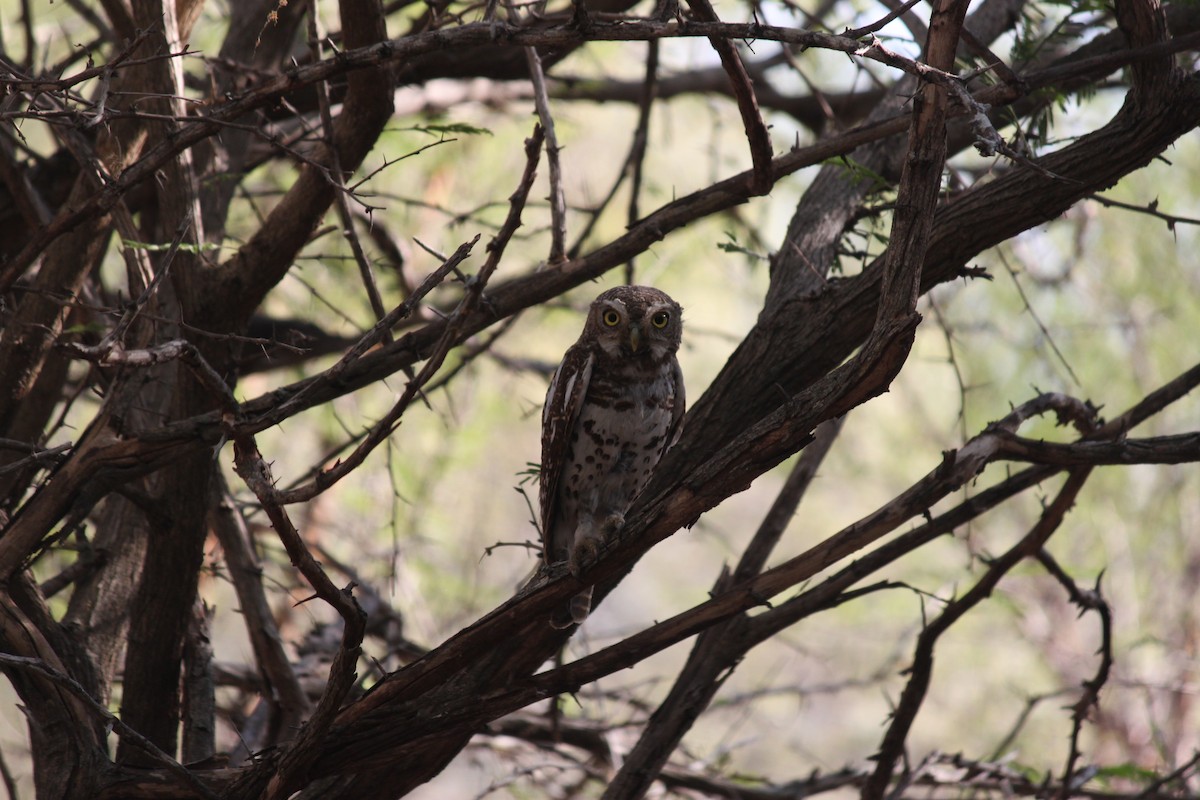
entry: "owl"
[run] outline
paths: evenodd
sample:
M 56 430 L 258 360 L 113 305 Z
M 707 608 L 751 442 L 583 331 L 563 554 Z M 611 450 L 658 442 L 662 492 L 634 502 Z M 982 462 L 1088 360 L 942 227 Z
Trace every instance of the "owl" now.
M 601 293 L 592 304 L 580 339 L 567 350 L 549 386 L 542 417 L 542 451 L 539 493 L 543 556 L 547 564 L 566 562 L 576 578 L 596 560 L 602 543 L 612 538 L 624 524 L 624 515 L 665 452 L 678 438 L 685 409 L 685 388 L 676 355 L 682 338 L 681 306 L 660 290 L 643 286 L 622 286 Z M 587 588 L 554 614 L 550 623 L 560 629 L 582 622 L 590 612 L 592 587 Z

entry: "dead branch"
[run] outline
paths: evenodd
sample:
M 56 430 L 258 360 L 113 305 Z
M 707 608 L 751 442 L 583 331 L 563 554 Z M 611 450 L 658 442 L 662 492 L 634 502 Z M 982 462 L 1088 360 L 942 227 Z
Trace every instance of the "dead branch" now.
M 1053 502 L 1048 507 L 1037 524 L 1018 544 L 991 562 L 984 576 L 964 595 L 947 604 L 941 613 L 924 628 L 918 638 L 907 683 L 875 759 L 876 768 L 862 790 L 863 800 L 879 800 L 883 797 L 904 747 L 908 732 L 924 698 L 932 677 L 934 649 L 939 637 L 973 608 L 990 595 L 1002 577 L 1024 558 L 1035 556 L 1049 538 L 1058 528 L 1090 474 L 1091 468 L 1083 467 L 1072 471 Z

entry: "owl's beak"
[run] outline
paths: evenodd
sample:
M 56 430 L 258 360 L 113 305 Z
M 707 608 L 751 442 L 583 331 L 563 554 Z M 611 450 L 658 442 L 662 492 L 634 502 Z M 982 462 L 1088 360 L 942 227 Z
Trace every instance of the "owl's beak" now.
M 637 353 L 639 349 L 641 341 L 641 337 L 640 328 L 636 325 L 631 325 L 629 333 L 629 341 L 632 352 Z

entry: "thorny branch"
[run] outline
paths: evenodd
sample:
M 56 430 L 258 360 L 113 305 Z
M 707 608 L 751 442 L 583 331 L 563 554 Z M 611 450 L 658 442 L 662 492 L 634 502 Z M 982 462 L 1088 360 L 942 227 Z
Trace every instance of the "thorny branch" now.
M 1155 391 L 1113 421 L 1093 430 L 1089 422 L 1095 415 L 1086 404 L 1062 395 L 1044 395 L 1019 407 L 1002 420 L 996 422 L 957 451 L 945 454 L 945 462 L 881 509 L 838 532 L 811 549 L 735 586 L 706 602 L 565 666 L 539 674 L 534 680 L 535 686 L 549 695 L 572 690 L 595 679 L 630 666 L 644 658 L 736 614 L 762 605 L 774 596 L 815 576 L 822 570 L 864 548 L 926 510 L 979 474 L 987 464 L 1002 457 L 1006 433 L 1035 415 L 1054 411 L 1073 424 L 1089 429 L 1088 439 L 1123 436 L 1125 432 L 1200 384 L 1200 365 Z M 1059 472 L 1058 467 L 1033 467 L 968 500 L 962 507 L 907 533 L 852 564 L 819 586 L 754 618 L 755 628 L 750 635 L 760 640 L 829 603 L 840 592 L 915 547 L 961 525 L 1018 492 L 1022 491 Z
M 1003 576 L 1024 558 L 1036 556 L 1050 536 L 1058 529 L 1090 474 L 1092 468 L 1082 467 L 1072 471 L 1055 499 L 1048 507 L 1039 521 L 1022 540 L 1004 554 L 991 561 L 985 574 L 968 592 L 947 604 L 941 613 L 923 629 L 918 639 L 909 673 L 909 678 L 875 759 L 875 770 L 862 791 L 863 800 L 881 800 L 892 778 L 896 763 L 901 757 L 909 731 L 923 701 L 932 678 L 934 649 L 939 637 L 967 613 L 990 595 Z
M 234 436 L 235 470 L 257 497 L 285 548 L 292 563 L 305 577 L 321 599 L 335 609 L 342 618 L 344 626 L 341 645 L 331 666 L 325 689 L 311 716 L 281 760 L 269 784 L 267 796 L 271 800 L 289 797 L 304 778 L 311 764 L 312 755 L 327 732 L 352 685 L 365 631 L 366 616 L 352 595 L 353 583 L 341 590 L 335 586 L 314 558 L 277 497 L 271 470 L 262 457 L 252 435 Z
M 520 223 L 520 217 L 533 184 L 543 133 L 539 126 L 526 143 L 527 165 L 519 185 L 511 198 L 510 212 L 504 224 L 488 245 L 488 259 L 466 289 L 466 293 L 446 326 L 440 339 L 417 375 L 407 383 L 404 391 L 388 413 L 376 423 L 351 454 L 333 466 L 318 473 L 310 484 L 282 492 L 275 491 L 276 501 L 285 505 L 310 500 L 347 475 L 361 464 L 369 454 L 393 432 L 411 403 L 441 367 L 450 351 L 456 344 L 464 322 L 479 306 L 489 279 L 497 267 L 505 249 Z
M 1157 199 L 1144 206 L 1127 203 L 1097 194 L 1093 194 L 1089 198 L 1105 207 L 1122 209 L 1151 216 L 1162 220 L 1171 231 L 1175 231 L 1177 225 L 1200 225 L 1200 219 L 1171 214 L 1159 210 Z
M 1084 723 L 1092 710 L 1099 707 L 1100 692 L 1107 682 L 1114 662 L 1112 632 L 1112 612 L 1101 591 L 1099 577 L 1094 588 L 1090 590 L 1081 589 L 1044 547 L 1036 554 L 1036 558 L 1046 570 L 1067 592 L 1071 600 L 1079 609 L 1080 615 L 1092 610 L 1096 613 L 1100 621 L 1101 642 L 1098 650 L 1100 661 L 1094 676 L 1082 683 L 1082 695 L 1072 707 L 1072 726 L 1068 755 L 1061 780 L 1060 800 L 1066 800 L 1074 790 L 1086 782 L 1087 778 L 1076 774 L 1076 765 L 1081 757 L 1080 738 Z
M 699 22 L 667 23 L 643 22 L 614 24 L 595 23 L 585 34 L 571 24 L 535 29 L 520 28 L 496 22 L 468 24 L 454 29 L 432 31 L 339 53 L 336 57 L 293 68 L 208 111 L 200 119 L 183 125 L 171 139 L 155 146 L 79 207 L 65 212 L 46 225 L 0 271 L 0 291 L 6 290 L 49 243 L 86 220 L 110 210 L 125 193 L 149 177 L 180 152 L 219 132 L 223 125 L 271 103 L 287 92 L 328 80 L 345 73 L 409 59 L 441 49 L 478 46 L 497 42 L 518 47 L 571 47 L 586 41 L 633 41 L 683 37 L 715 37 L 721 39 L 768 39 L 791 45 L 829 49 L 873 60 L 945 87 L 958 83 L 958 77 L 894 53 L 875 41 L 865 45 L 850 37 L 759 24 Z M 1168 43 L 1168 47 L 1189 48 L 1194 37 L 1185 36 Z M 1011 89 L 1002 86 L 996 93 L 1011 93 Z

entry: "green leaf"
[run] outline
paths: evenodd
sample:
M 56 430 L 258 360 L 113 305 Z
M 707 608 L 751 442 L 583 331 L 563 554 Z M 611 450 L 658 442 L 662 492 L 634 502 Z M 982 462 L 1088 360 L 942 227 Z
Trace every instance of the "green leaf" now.
M 1147 783 L 1157 780 L 1159 776 L 1155 771 L 1130 763 L 1101 767 L 1096 772 L 1096 777 L 1103 780 L 1116 779 Z
M 518 471 L 516 475 L 521 477 L 518 485 L 523 486 L 538 479 L 541 469 L 541 465 L 533 462 L 527 462 L 525 470 Z
M 877 172 L 845 155 L 825 160 L 824 164 L 843 167 L 848 174 L 856 181 L 870 181 L 875 189 L 884 189 L 890 186 L 889 182 Z
M 414 126 L 407 129 L 422 132 L 440 134 L 452 134 L 475 135 L 484 134 L 489 136 L 494 135 L 492 131 L 488 129 L 479 127 L 466 123 L 459 123 L 433 124 L 418 126 Z
M 100 333 L 105 331 L 105 325 L 96 322 L 71 325 L 63 330 L 64 334 Z
M 756 260 L 769 260 L 769 256 L 751 250 L 741 245 L 737 240 L 736 236 L 731 231 L 723 231 L 729 241 L 717 243 L 718 249 L 727 252 L 745 255 Z
M 163 244 L 140 242 L 122 238 L 122 244 L 127 248 L 144 250 L 148 252 L 165 252 L 171 250 L 173 246 L 169 243 Z M 202 243 L 198 245 L 190 243 L 179 243 L 177 250 L 194 254 L 204 251 L 220 250 L 222 245 L 214 243 Z

